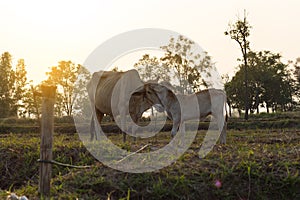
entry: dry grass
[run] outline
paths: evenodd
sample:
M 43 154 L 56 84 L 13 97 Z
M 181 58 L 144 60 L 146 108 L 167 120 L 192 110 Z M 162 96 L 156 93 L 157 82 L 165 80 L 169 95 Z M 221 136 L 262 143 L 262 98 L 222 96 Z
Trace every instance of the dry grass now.
M 205 131 L 199 131 L 195 141 L 185 154 L 173 164 L 158 171 L 149 173 L 133 174 L 118 171 L 104 166 L 93 158 L 82 144 L 77 135 L 70 135 L 56 134 L 54 140 L 54 156 L 55 160 L 66 163 L 80 165 L 93 165 L 92 169 L 80 170 L 53 166 L 52 199 L 128 199 L 264 199 L 300 199 L 300 180 L 299 176 L 300 162 L 300 129 L 275 129 L 273 130 L 260 130 L 228 131 L 228 145 L 216 145 L 206 158 L 201 160 L 198 157 L 198 151 L 204 136 Z M 25 195 L 31 199 L 38 199 L 37 189 L 38 173 L 38 165 L 36 161 L 39 156 L 39 134 L 1 134 L 0 139 L 0 189 L 0 199 L 5 198 L 7 191 L 13 191 L 20 195 Z M 147 144 L 150 146 L 142 151 L 149 151 L 162 147 L 171 141 L 169 133 L 159 133 L 159 135 L 149 139 L 139 140 L 135 143 L 129 142 L 124 145 L 121 141 L 121 135 L 115 135 L 111 134 L 110 138 L 119 146 L 130 151 L 135 151 Z M 219 188 L 215 187 L 215 180 L 220 180 L 223 185 Z

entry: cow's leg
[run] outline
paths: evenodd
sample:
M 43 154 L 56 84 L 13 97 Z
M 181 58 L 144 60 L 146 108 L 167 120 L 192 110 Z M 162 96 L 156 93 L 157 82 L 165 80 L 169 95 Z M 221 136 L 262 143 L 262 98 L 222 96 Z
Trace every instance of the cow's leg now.
M 100 126 L 101 126 L 101 122 L 103 118 L 104 114 L 105 113 L 100 112 L 98 109 L 94 109 L 96 110 L 96 114 L 99 125 Z M 95 131 L 96 140 L 98 140 L 97 136 L 97 132 Z
M 138 127 L 134 126 L 134 124 L 132 124 L 131 129 L 133 137 L 133 141 L 136 142 L 137 140 L 136 134 L 137 130 Z M 139 119 L 137 119 L 133 121 L 136 125 L 139 123 Z
M 126 127 L 126 116 L 125 115 L 121 113 L 120 115 L 121 119 L 121 130 L 123 137 L 123 143 L 127 142 L 126 141 L 126 132 L 124 131 Z
M 139 124 L 141 116 L 140 118 L 139 115 L 134 115 L 132 118 L 132 122 L 131 129 L 133 137 L 133 141 L 136 142 L 137 140 L 136 134 L 138 129 L 138 126 L 135 126 Z
M 227 122 L 225 121 L 224 120 L 224 124 L 221 134 L 220 138 L 221 136 L 220 140 L 221 144 L 226 144 L 226 136 Z
M 174 120 L 173 122 L 173 126 L 171 132 L 171 136 L 174 137 L 177 133 L 177 132 L 179 129 L 180 124 L 180 120 Z
M 126 133 L 125 132 L 121 130 L 123 137 L 123 143 L 127 142 L 126 141 Z
M 179 129 L 180 123 L 180 117 L 179 117 L 175 114 L 173 113 L 175 112 L 171 113 L 170 111 L 167 111 L 167 114 L 169 118 L 173 121 L 173 124 L 171 132 L 171 137 L 174 137 L 177 133 Z
M 94 116 L 92 115 L 90 126 L 90 140 L 92 141 L 94 138 L 94 136 L 96 133 L 95 129 Z
M 226 129 L 227 125 L 224 115 L 223 117 L 223 113 L 219 113 L 219 115 L 218 113 L 216 117 L 216 114 L 214 117 L 216 118 L 218 126 L 218 130 L 221 132 L 220 135 L 220 143 L 222 144 L 226 144 Z

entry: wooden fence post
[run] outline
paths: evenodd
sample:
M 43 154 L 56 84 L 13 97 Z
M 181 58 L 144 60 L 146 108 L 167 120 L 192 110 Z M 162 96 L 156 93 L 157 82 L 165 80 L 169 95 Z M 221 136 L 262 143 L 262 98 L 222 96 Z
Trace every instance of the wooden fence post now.
M 55 100 L 56 86 L 42 85 L 41 88 L 43 101 L 42 99 L 42 109 L 41 128 L 41 132 L 40 155 L 40 159 L 39 184 L 39 194 L 45 197 L 50 197 L 50 184 L 52 173 L 52 164 L 47 162 L 52 160 L 52 147 L 54 123 L 54 106 Z

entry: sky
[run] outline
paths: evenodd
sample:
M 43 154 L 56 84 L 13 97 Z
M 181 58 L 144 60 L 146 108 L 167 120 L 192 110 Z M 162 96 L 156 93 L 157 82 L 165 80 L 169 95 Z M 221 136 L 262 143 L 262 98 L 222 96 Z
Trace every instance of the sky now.
M 55 66 L 60 60 L 70 60 L 75 63 L 82 64 L 94 49 L 112 37 L 121 33 L 142 28 L 159 28 L 171 30 L 190 38 L 202 47 L 212 58 L 220 74 L 226 74 L 233 75 L 238 64 L 237 58 L 242 57 L 238 44 L 223 33 L 228 29 L 228 24 L 236 21 L 238 17 L 242 18 L 246 8 L 247 18 L 252 27 L 249 39 L 251 49 L 255 51 L 269 50 L 275 53 L 281 53 L 283 61 L 294 60 L 300 56 L 300 0 L 294 0 L 221 0 L 184 0 L 118 0 L 103 1 L 99 0 L 91 1 L 63 0 L 41 1 L 29 0 L 23 1 L 11 0 L 9 1 L 0 1 L 0 53 L 8 51 L 13 57 L 14 66 L 19 58 L 23 58 L 27 67 L 29 79 L 37 83 L 46 78 L 45 73 L 51 66 Z

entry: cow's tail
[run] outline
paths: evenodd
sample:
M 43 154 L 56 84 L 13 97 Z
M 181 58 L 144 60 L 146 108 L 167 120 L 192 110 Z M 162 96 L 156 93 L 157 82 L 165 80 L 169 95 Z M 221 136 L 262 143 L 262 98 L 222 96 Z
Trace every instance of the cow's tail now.
M 227 96 L 225 92 L 224 93 L 224 99 L 225 113 L 225 120 L 226 124 L 228 120 L 228 116 L 227 105 Z

